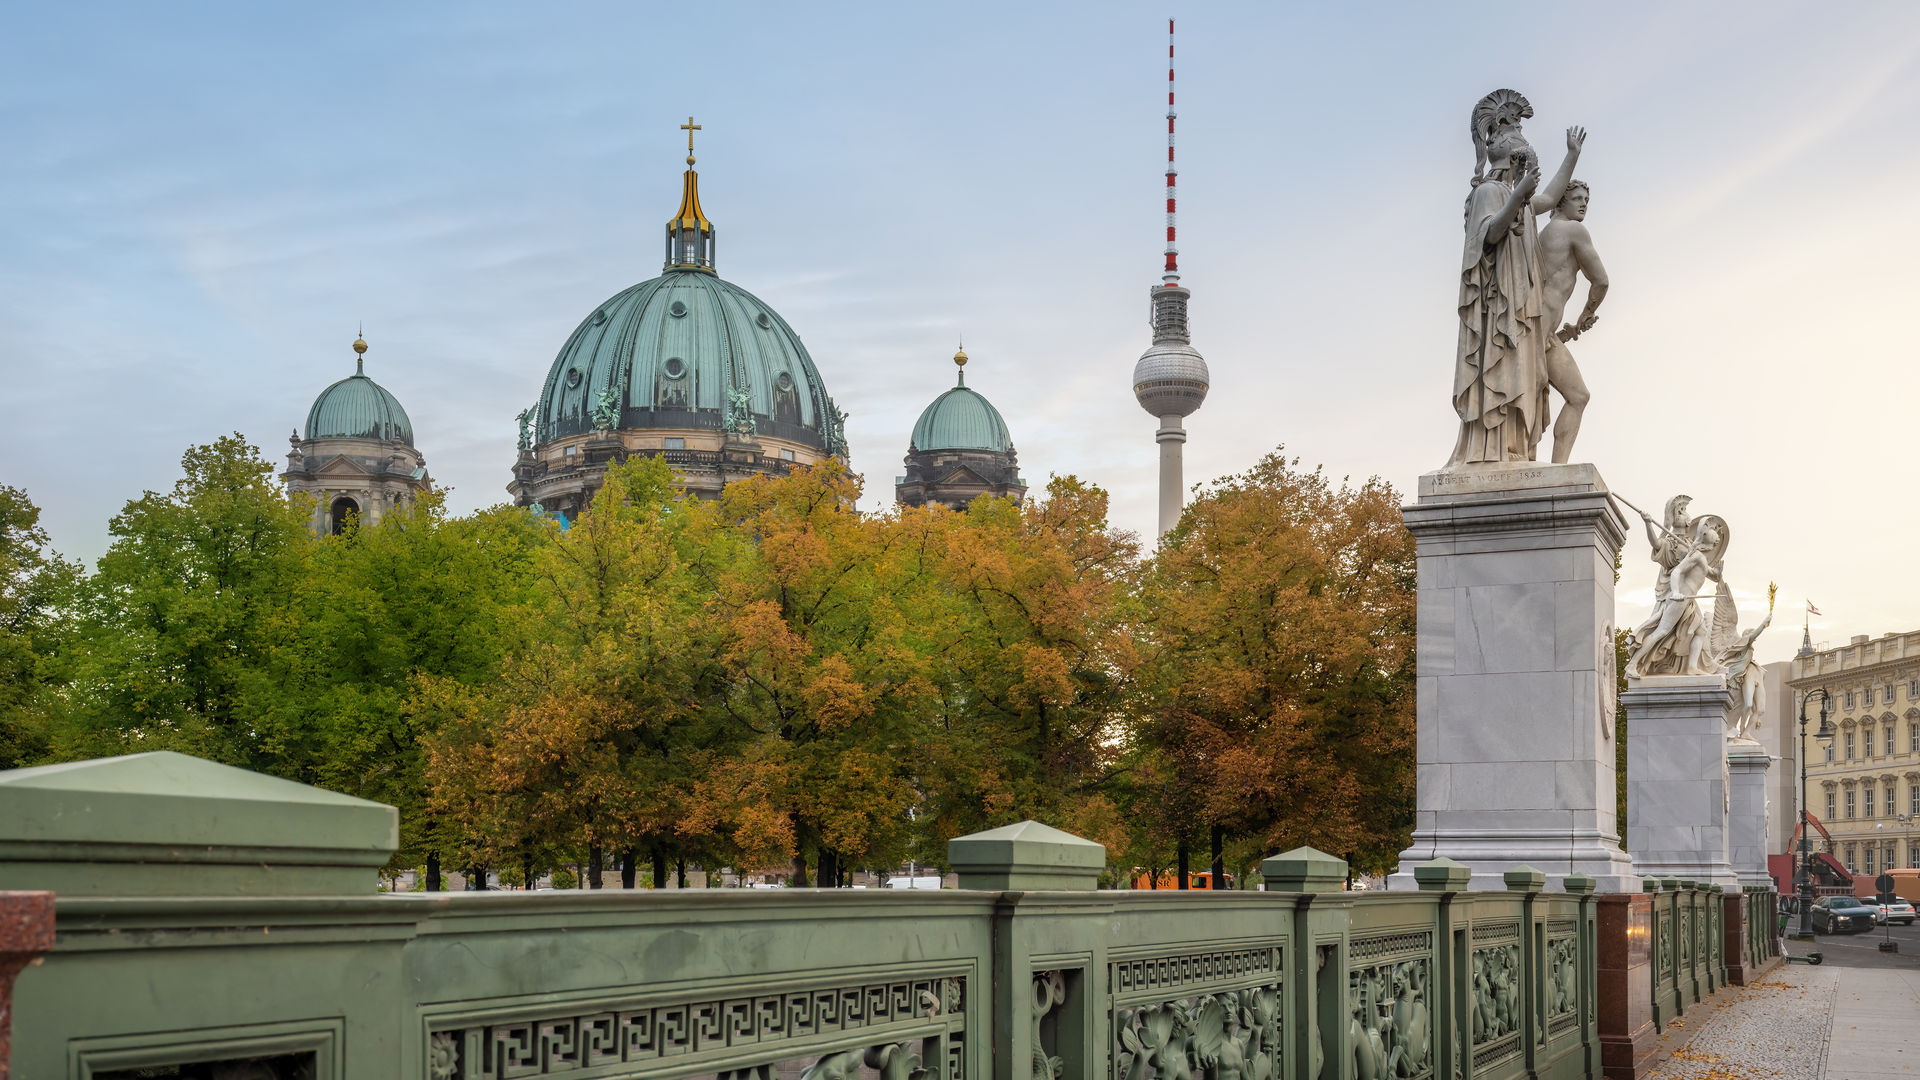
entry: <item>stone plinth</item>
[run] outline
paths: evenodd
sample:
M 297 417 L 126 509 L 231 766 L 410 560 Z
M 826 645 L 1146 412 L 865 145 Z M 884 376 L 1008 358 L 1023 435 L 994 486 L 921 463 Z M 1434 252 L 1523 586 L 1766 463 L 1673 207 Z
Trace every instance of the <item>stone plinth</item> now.
M 1570 874 L 1588 874 L 1602 892 L 1631 892 L 1639 883 L 1619 843 L 1614 776 L 1614 563 L 1627 527 L 1594 466 L 1518 463 L 1452 468 L 1420 477 L 1418 500 L 1402 512 L 1418 543 L 1418 810 L 1413 841 L 1389 887 L 1413 889 L 1412 865 L 1444 857 L 1471 867 L 1473 890 L 1502 890 L 1504 872 L 1523 863 L 1544 871 L 1553 890 Z
M 1628 715 L 1628 849 L 1636 870 L 1643 875 L 1698 881 L 1738 891 L 1740 883 L 1729 860 L 1728 808 L 1729 804 L 1725 721 L 1733 700 L 1721 674 L 1705 676 L 1670 676 L 1631 680 L 1624 698 Z
M 1598 1034 L 1604 1075 L 1610 1080 L 1633 1080 L 1649 1071 L 1656 1048 L 1652 997 L 1653 897 L 1643 894 L 1614 894 L 1598 896 L 1596 909 Z
M 1750 739 L 1728 740 L 1726 747 L 1729 776 L 1728 860 L 1742 886 L 1771 888 L 1773 884 L 1767 865 L 1769 847 L 1767 793 L 1771 759 L 1764 747 Z

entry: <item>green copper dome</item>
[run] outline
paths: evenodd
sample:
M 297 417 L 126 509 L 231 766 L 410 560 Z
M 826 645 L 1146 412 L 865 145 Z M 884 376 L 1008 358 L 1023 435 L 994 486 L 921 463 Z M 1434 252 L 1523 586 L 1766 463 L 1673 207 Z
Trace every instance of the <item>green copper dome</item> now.
M 759 435 L 784 438 L 838 454 L 835 409 L 812 359 L 791 326 L 763 301 L 705 268 L 677 268 L 618 293 L 592 311 L 574 331 L 551 364 L 535 415 L 534 441 L 541 443 L 594 430 L 597 409 L 604 426 L 623 430 L 721 428 L 725 422 L 729 388 L 745 389 Z
M 393 395 L 364 374 L 362 369 L 355 374 L 332 384 L 317 397 L 310 409 L 305 428 L 305 438 L 309 440 L 335 438 L 364 439 L 383 441 L 396 440 L 413 447 L 413 434 L 408 416 Z M 355 341 L 356 352 L 365 353 L 364 341 Z
M 914 451 L 947 450 L 975 450 L 1003 452 L 1012 450 L 1012 440 L 1006 424 L 998 410 L 983 396 L 962 384 L 944 392 L 925 409 L 913 429 L 910 449 Z

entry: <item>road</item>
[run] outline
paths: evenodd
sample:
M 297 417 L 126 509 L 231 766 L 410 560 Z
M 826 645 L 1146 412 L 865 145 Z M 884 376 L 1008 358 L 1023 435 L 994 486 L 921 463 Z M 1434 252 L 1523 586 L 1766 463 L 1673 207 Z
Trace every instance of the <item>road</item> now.
M 1817 950 L 1824 954 L 1824 963 L 1846 967 L 1866 967 L 1920 970 L 1920 923 L 1910 926 L 1877 927 L 1870 932 L 1854 935 L 1821 934 L 1811 943 L 1788 941 L 1787 947 L 1788 956 L 1798 956 Z M 1898 953 L 1879 952 L 1879 944 L 1890 937 L 1898 946 Z

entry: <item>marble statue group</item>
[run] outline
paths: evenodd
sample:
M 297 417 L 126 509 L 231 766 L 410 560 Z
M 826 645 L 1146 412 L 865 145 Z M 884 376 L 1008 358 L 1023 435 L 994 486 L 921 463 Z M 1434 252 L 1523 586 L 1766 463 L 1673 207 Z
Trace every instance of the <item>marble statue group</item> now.
M 1657 570 L 1653 611 L 1633 633 L 1627 673 L 1630 677 L 1723 674 L 1736 702 L 1727 722 L 1729 736 L 1743 739 L 1765 707 L 1764 684 L 1753 661 L 1755 642 L 1770 624 L 1776 588 L 1770 584 L 1768 615 L 1756 626 L 1742 633 L 1732 592 L 1724 577 L 1723 565 L 1731 534 L 1727 521 L 1716 515 L 1692 516 L 1690 496 L 1677 495 L 1667 501 L 1661 523 L 1645 512 L 1640 513 Z M 1714 583 L 1712 618 L 1703 617 L 1698 603 L 1709 580 Z
M 1594 325 L 1609 283 L 1584 221 L 1590 194 L 1588 185 L 1572 177 L 1587 134 L 1580 126 L 1567 129 L 1565 156 L 1557 171 L 1542 186 L 1538 157 L 1522 132 L 1522 121 L 1534 115 L 1526 97 L 1505 88 L 1484 96 L 1473 109 L 1470 125 L 1477 161 L 1465 211 L 1465 237 L 1458 307 L 1460 320 L 1453 398 L 1462 426 L 1448 466 L 1535 460 L 1539 442 L 1549 426 L 1550 388 L 1562 395 L 1562 409 L 1553 423 L 1552 462 L 1568 463 L 1590 394 L 1568 346 Z M 1589 279 L 1588 297 L 1579 318 L 1561 325 L 1566 307 L 1582 273 Z M 1537 224 L 1537 214 L 1554 215 L 1544 229 Z

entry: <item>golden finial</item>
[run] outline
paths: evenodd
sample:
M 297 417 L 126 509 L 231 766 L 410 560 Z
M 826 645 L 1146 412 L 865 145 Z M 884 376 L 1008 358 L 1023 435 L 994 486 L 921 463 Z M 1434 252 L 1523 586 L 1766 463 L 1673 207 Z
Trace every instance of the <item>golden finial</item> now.
M 368 344 L 364 341 L 364 329 L 362 325 L 356 334 L 356 338 L 352 346 L 353 350 L 356 354 L 356 374 L 364 374 L 364 355 L 368 348 Z
M 958 385 L 964 385 L 964 368 L 968 361 L 968 357 L 964 350 L 963 340 L 952 358 L 958 369 Z
M 702 126 L 694 123 L 694 118 L 690 115 L 686 124 L 680 125 L 680 129 L 688 131 L 688 155 L 685 163 L 690 167 L 695 164 L 694 149 L 694 139 L 693 132 L 701 130 Z

